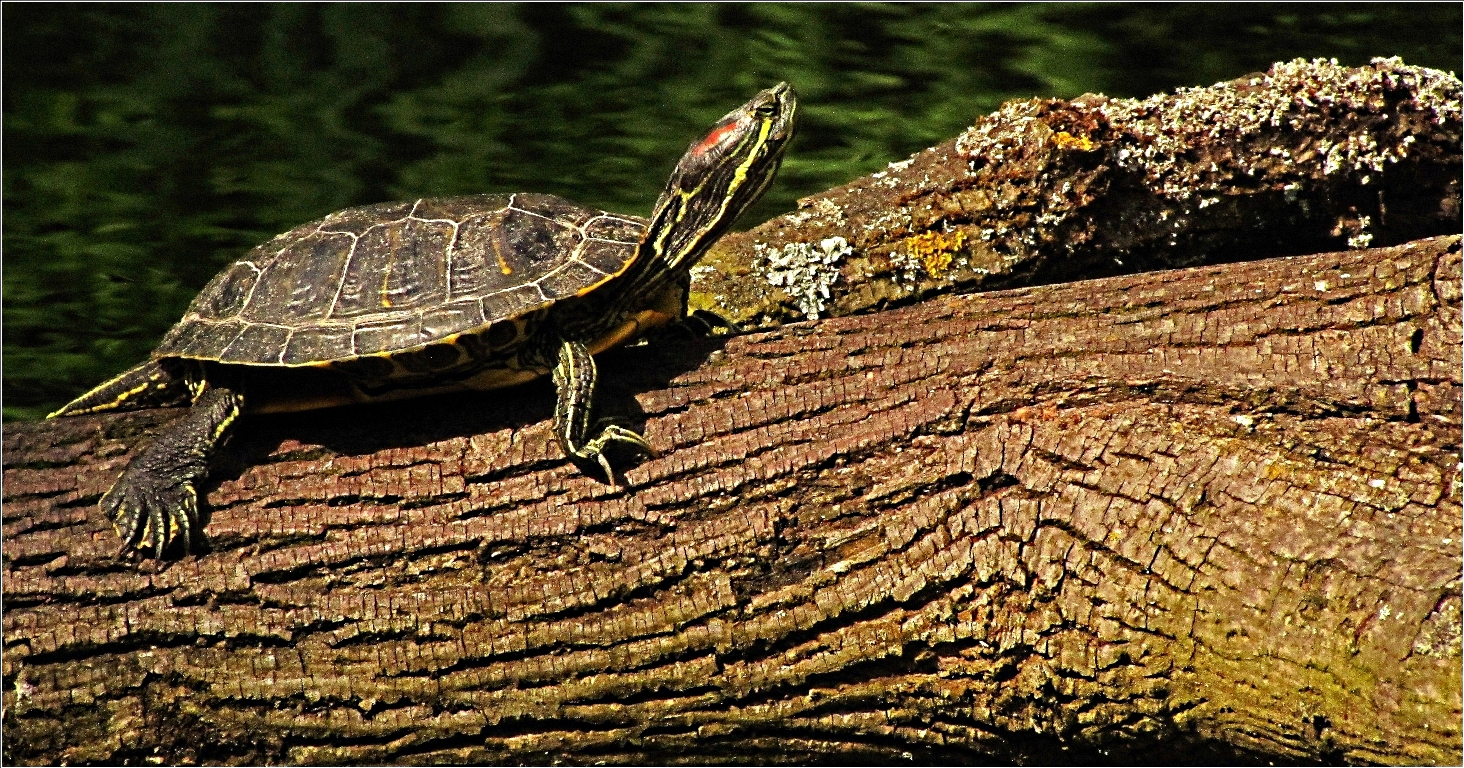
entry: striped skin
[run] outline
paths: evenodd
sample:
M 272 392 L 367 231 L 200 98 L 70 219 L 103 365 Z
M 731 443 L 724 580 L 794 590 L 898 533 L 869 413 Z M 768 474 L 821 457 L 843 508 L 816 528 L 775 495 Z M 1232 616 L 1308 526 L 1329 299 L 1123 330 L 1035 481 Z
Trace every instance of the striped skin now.
M 563 341 L 559 348 L 558 363 L 553 371 L 553 379 L 559 394 L 554 415 L 555 431 L 567 455 L 583 469 L 588 465 L 597 464 L 603 470 L 608 483 L 615 484 L 615 474 L 603 450 L 612 443 L 622 443 L 643 450 L 652 455 L 657 454 L 643 436 L 620 425 L 606 424 L 593 439 L 586 439 L 591 431 L 592 399 L 598 372 L 593 358 L 584 343 L 576 341 Z
M 55 412 L 49 414 L 47 418 L 65 415 L 76 415 L 134 408 L 168 407 L 190 403 L 194 396 L 181 372 L 184 367 L 178 360 L 148 360 L 99 385 Z
M 210 455 L 245 411 L 295 410 L 448 391 L 507 387 L 551 372 L 559 393 L 554 430 L 568 458 L 587 471 L 602 471 L 613 485 L 615 474 L 603 451 L 614 442 L 652 452 L 644 437 L 617 424 L 593 428 L 593 397 L 597 376 L 593 355 L 685 316 L 689 270 L 713 242 L 770 185 L 793 129 L 797 98 L 781 83 L 724 117 L 683 155 L 648 221 L 583 208 L 549 195 L 524 194 L 423 200 L 350 209 L 293 230 L 253 250 L 211 280 L 147 362 L 83 395 L 52 416 L 139 407 L 191 393 L 192 410 L 136 456 L 100 504 L 116 525 L 126 552 L 146 543 L 156 558 L 176 539 L 190 549 L 197 524 L 198 492 Z

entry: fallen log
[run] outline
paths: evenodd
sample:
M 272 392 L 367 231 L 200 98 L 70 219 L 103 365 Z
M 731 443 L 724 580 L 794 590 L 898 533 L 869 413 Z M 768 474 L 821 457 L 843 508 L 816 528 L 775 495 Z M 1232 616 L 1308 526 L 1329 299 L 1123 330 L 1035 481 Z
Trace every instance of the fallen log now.
M 550 387 L 251 420 L 208 489 L 207 551 L 161 564 L 117 561 L 117 539 L 94 505 L 133 453 L 179 411 L 156 411 L 7 425 L 4 437 L 4 757 L 7 762 L 861 762 L 1239 760 L 1455 764 L 1461 758 L 1460 237 L 1382 248 L 1221 265 L 967 296 L 723 339 L 663 339 L 603 356 L 604 408 L 640 427 L 662 454 L 627 471 L 628 490 L 597 483 L 564 462 L 550 432 Z
M 801 200 L 798 210 L 722 240 L 695 271 L 692 301 L 750 327 L 887 308 L 954 291 L 990 290 L 1212 263 L 1395 244 L 1460 231 L 1461 81 L 1451 73 L 1406 65 L 1395 57 L 1351 69 L 1326 60 L 1280 62 L 1265 73 L 1142 99 L 1112 99 L 1099 95 L 1009 102 L 956 138 L 846 185 Z

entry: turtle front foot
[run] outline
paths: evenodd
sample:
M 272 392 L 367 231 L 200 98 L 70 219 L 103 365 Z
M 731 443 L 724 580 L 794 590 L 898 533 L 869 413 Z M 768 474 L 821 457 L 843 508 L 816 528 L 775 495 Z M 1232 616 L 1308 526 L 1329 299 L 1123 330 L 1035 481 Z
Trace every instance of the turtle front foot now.
M 101 509 L 112 522 L 122 540 L 118 555 L 128 554 L 145 544 L 151 549 L 151 557 L 161 559 L 170 543 L 181 539 L 185 553 L 192 550 L 193 531 L 198 525 L 198 507 L 197 492 L 189 480 L 178 481 L 162 476 L 134 463 L 101 499 Z
M 603 451 L 613 443 L 630 444 L 654 456 L 656 452 L 640 434 L 628 428 L 601 420 L 596 424 L 599 428 L 594 438 L 587 439 L 591 432 L 591 403 L 597 376 L 595 362 L 583 342 L 563 340 L 558 349 L 558 364 L 553 370 L 553 378 L 558 390 L 558 400 L 555 410 L 555 434 L 568 457 L 584 471 L 597 464 L 604 471 L 608 484 L 617 485 L 614 472 Z
M 632 430 L 616 424 L 606 424 L 597 437 L 578 447 L 572 445 L 566 446 L 573 461 L 583 469 L 590 465 L 597 464 L 603 471 L 609 484 L 613 486 L 618 486 L 612 466 L 603 451 L 612 443 L 619 443 L 633 446 L 654 457 L 659 455 L 643 436 Z

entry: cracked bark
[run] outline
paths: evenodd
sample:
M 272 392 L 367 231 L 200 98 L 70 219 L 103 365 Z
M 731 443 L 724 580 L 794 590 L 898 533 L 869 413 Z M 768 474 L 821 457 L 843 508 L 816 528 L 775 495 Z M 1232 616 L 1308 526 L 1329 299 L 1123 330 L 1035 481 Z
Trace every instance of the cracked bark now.
M 663 454 L 628 471 L 629 492 L 591 481 L 562 460 L 550 434 L 550 388 L 252 420 L 244 426 L 209 492 L 208 553 L 156 566 L 118 564 L 115 537 L 94 504 L 128 459 L 176 410 L 8 425 L 4 437 L 4 756 L 7 762 L 707 762 L 1258 760 L 1441 763 L 1460 761 L 1460 238 L 1453 235 L 1388 248 L 1239 263 L 928 301 L 911 307 L 719 340 L 661 340 L 603 356 L 604 408 L 631 420 Z

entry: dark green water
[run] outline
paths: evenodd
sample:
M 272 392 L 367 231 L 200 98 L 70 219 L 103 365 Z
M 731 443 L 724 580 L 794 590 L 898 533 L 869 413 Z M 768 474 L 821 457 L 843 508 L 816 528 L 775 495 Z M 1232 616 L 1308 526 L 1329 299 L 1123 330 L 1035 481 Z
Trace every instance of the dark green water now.
M 1347 65 L 1398 54 L 1408 63 L 1457 71 L 1461 57 L 1460 4 L 1370 5 L 781 5 L 262 5 L 6 5 L 4 9 L 4 418 L 35 418 L 143 357 L 208 278 L 226 262 L 275 233 L 349 205 L 419 196 L 526 190 L 550 192 L 607 209 L 645 214 L 686 144 L 725 112 L 779 79 L 795 83 L 802 100 L 802 131 L 772 192 L 741 222 L 744 228 L 791 208 L 797 198 L 842 183 L 951 137 L 1008 98 L 1071 97 L 1089 91 L 1132 97 L 1233 78 L 1294 57 L 1334 57 Z

